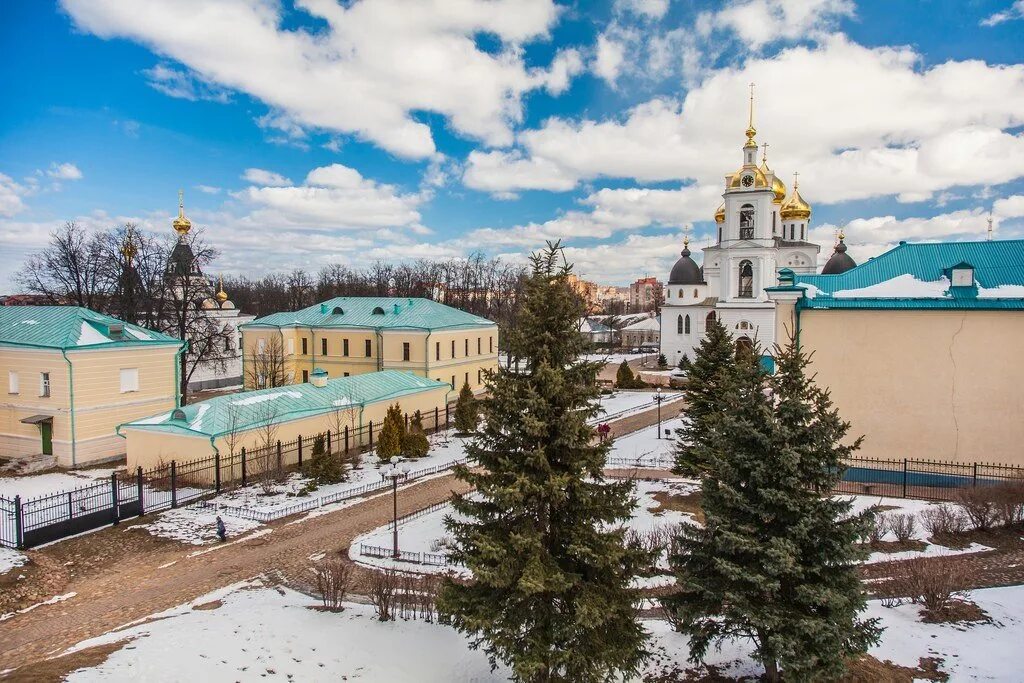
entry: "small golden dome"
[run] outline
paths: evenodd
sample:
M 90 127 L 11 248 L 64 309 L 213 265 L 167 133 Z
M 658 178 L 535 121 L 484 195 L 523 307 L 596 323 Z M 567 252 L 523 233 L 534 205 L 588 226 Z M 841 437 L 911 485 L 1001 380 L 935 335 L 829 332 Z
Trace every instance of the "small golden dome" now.
M 773 203 L 780 204 L 784 201 L 787 193 L 787 189 L 784 184 L 778 176 L 773 174 L 771 186 L 774 193 Z M 765 160 L 763 160 L 760 169 L 766 176 L 772 173 Z
M 228 300 L 228 294 L 224 291 L 223 286 L 223 279 L 221 276 L 219 279 L 218 290 L 215 296 L 219 303 L 222 305 Z
M 725 206 L 724 201 L 720 206 L 715 212 L 714 217 L 716 223 L 723 223 L 725 220 Z
M 183 206 L 183 191 L 179 189 L 179 212 L 178 217 L 172 222 L 173 229 L 181 236 L 186 235 L 190 230 L 192 226 L 191 221 L 185 217 Z
M 793 192 L 783 203 L 780 210 L 780 215 L 783 220 L 795 219 L 800 220 L 808 220 L 811 214 L 811 207 L 801 196 L 798 190 L 798 184 L 795 176 L 794 181 Z

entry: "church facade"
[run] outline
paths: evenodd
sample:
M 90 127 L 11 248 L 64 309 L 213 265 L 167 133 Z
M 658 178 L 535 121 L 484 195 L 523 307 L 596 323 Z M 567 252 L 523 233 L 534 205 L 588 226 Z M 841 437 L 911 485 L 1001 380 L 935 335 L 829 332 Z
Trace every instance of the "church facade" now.
M 775 302 L 767 298 L 766 289 L 776 284 L 779 270 L 785 268 L 799 274 L 815 272 L 820 246 L 809 241 L 811 207 L 800 195 L 796 176 L 791 191 L 768 165 L 766 145 L 759 164 L 757 157 L 759 151 L 753 120 L 753 96 L 740 169 L 725 176 L 722 204 L 715 213 L 717 239 L 714 244 L 704 248 L 703 266 L 699 267 L 692 257 L 687 237 L 680 257 L 671 270 L 666 286 L 661 319 L 661 349 L 670 364 L 677 365 L 684 355 L 692 361 L 710 320 L 717 319 L 731 332 L 737 344 L 751 347 L 758 345 L 767 355 L 776 341 Z

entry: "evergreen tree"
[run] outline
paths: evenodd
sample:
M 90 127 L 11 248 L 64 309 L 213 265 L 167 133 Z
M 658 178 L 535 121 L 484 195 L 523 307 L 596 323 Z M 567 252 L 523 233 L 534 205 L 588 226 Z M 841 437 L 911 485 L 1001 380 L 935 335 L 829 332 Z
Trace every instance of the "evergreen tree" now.
M 340 457 L 326 452 L 325 438 L 323 434 L 315 436 L 309 459 L 303 463 L 303 470 L 309 481 L 303 488 L 303 492 L 310 492 L 315 490 L 321 485 L 333 484 L 348 479 L 345 465 Z
M 687 355 L 683 354 L 677 366 L 679 370 L 689 373 L 692 365 Z
M 635 388 L 637 380 L 627 361 L 623 360 L 616 373 L 616 386 L 620 388 Z
M 389 406 L 378 436 L 377 455 L 381 462 L 389 459 L 394 456 L 401 455 L 403 437 L 405 432 L 404 421 L 399 405 L 396 403 Z
M 467 449 L 479 467 L 457 467 L 457 475 L 476 489 L 473 497 L 455 496 L 453 504 L 463 521 L 450 517 L 445 522 L 453 540 L 450 558 L 471 570 L 474 578 L 467 584 L 446 581 L 438 604 L 455 626 L 470 636 L 474 647 L 483 647 L 493 664 L 506 663 L 516 681 L 600 681 L 635 673 L 645 657 L 645 632 L 635 617 L 639 591 L 629 586 L 632 578 L 651 557 L 624 540 L 623 524 L 634 506 L 630 482 L 605 482 L 602 469 L 609 446 L 598 442 L 589 420 L 597 415 L 597 364 L 578 360 L 585 344 L 575 330 L 583 306 L 568 284 L 569 266 L 559 266 L 560 246 L 549 244 L 546 250 L 531 257 L 532 275 L 524 284 L 518 323 L 510 335 L 511 354 L 523 360 L 517 373 L 501 367 L 487 379 L 491 397 L 483 401 L 483 427 Z
M 703 528 L 681 525 L 676 552 L 670 558 L 680 589 L 663 601 L 677 628 L 690 638 L 692 661 L 700 661 L 711 646 L 726 638 L 747 637 L 754 643 L 754 657 L 764 665 L 768 681 L 779 681 L 780 669 L 792 680 L 835 679 L 842 675 L 848 658 L 862 653 L 880 637 L 877 620 L 859 618 L 866 601 L 855 569 L 862 554 L 856 543 L 865 530 L 866 518 L 851 515 L 851 503 L 828 495 L 842 475 L 844 460 L 860 445 L 842 443 L 850 424 L 841 420 L 826 391 L 820 389 L 805 375 L 807 360 L 792 341 L 785 349 L 777 349 L 777 375 L 766 377 L 757 360 L 759 354 L 743 354 L 715 377 L 721 390 L 719 410 L 708 414 L 704 429 L 691 446 L 702 468 L 702 502 L 706 523 Z
M 472 392 L 467 382 L 463 386 L 460 391 L 455 411 L 455 428 L 458 433 L 467 434 L 474 433 L 477 429 L 479 418 L 479 410 L 478 403 Z
M 662 353 L 658 355 L 657 363 L 657 367 L 662 370 L 667 369 L 668 367 L 668 362 L 666 356 Z
M 682 427 L 676 429 L 677 439 L 675 450 L 676 465 L 673 471 L 684 476 L 699 476 L 702 469 L 692 445 L 702 442 L 708 433 L 709 425 L 721 412 L 728 380 L 733 368 L 736 351 L 732 338 L 726 329 L 716 318 L 708 322 L 705 335 L 697 348 L 694 361 L 688 364 L 687 405 Z

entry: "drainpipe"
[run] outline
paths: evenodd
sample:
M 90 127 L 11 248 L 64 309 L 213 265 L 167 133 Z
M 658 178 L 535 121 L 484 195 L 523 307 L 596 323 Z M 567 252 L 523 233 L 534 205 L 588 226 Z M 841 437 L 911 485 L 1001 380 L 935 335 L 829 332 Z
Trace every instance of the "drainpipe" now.
M 425 341 L 425 377 L 429 379 L 430 359 L 429 361 L 430 351 L 430 338 L 433 330 L 428 330 Z
M 76 455 L 75 420 L 74 395 L 73 374 L 71 362 L 66 353 L 66 349 L 62 349 L 61 352 L 68 368 L 69 400 L 70 429 L 71 453 L 71 462 L 73 468 L 77 465 Z
M 181 357 L 187 347 L 187 342 L 184 342 L 175 354 L 175 407 L 177 408 L 181 407 L 181 378 L 180 374 L 181 370 Z
M 315 370 L 316 347 L 315 340 L 315 334 L 313 326 L 308 326 L 311 336 L 310 341 L 312 349 L 311 352 L 312 359 L 311 362 L 310 375 L 312 375 L 313 370 Z
M 384 369 L 383 346 L 383 333 L 381 328 L 374 328 L 375 334 L 378 342 L 377 345 L 377 370 L 380 371 Z

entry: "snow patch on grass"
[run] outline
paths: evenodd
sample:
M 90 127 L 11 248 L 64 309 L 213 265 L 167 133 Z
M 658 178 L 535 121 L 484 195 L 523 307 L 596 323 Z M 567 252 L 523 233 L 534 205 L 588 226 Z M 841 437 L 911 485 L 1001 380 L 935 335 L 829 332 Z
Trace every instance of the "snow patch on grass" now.
M 22 566 L 28 562 L 28 557 L 22 553 L 16 550 L 4 547 L 0 547 L 0 575 L 3 575 L 16 568 Z

